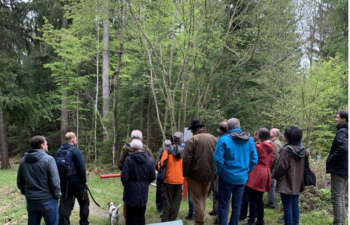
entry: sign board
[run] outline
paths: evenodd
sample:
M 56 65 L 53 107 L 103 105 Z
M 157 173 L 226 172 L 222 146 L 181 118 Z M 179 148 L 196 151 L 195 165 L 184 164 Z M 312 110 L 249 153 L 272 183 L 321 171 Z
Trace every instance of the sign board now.
M 184 140 L 182 141 L 186 142 L 189 138 L 193 136 L 192 132 L 189 130 L 188 129 L 186 126 L 184 129 Z

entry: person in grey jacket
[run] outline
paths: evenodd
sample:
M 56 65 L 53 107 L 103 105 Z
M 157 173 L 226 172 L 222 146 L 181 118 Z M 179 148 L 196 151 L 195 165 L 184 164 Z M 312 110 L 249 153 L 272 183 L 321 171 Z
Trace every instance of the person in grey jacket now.
M 17 176 L 17 186 L 23 195 L 25 195 L 27 201 L 28 221 L 28 225 L 40 225 L 41 218 L 44 217 L 45 223 L 52 225 L 58 225 L 58 200 L 61 196 L 60 181 L 56 163 L 53 157 L 47 154 L 48 148 L 47 142 L 44 136 L 34 136 L 31 140 L 31 149 L 26 152 L 20 163 Z

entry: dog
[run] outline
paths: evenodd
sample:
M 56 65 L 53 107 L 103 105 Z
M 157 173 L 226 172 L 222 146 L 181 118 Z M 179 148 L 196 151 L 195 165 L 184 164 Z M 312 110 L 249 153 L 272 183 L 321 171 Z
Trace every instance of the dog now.
M 110 223 L 112 225 L 114 224 L 114 220 L 115 220 L 117 225 L 118 225 L 119 215 L 119 209 L 121 206 L 121 204 L 118 205 L 118 207 L 115 207 L 115 203 L 114 202 L 110 202 L 106 204 L 108 204 L 109 217 Z

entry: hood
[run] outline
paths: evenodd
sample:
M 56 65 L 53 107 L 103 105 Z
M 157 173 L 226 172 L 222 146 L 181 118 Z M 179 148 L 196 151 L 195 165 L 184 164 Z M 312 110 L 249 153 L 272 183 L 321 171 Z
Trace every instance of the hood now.
M 338 126 L 337 125 L 337 130 L 341 130 L 339 129 L 344 128 L 348 129 L 348 123 L 345 123 L 345 124 Z
M 66 143 L 65 143 L 61 145 L 60 149 L 66 149 L 66 150 L 70 148 L 74 147 L 76 146 Z
M 255 145 L 260 146 L 260 148 L 262 148 L 265 152 L 269 154 L 269 153 L 273 152 L 273 142 L 269 141 L 264 141 L 266 142 L 260 142 Z
M 249 140 L 251 136 L 248 132 L 242 132 L 240 128 L 236 129 L 230 130 L 228 135 L 235 141 L 239 143 L 244 143 L 248 141 L 249 141 Z
M 179 160 L 183 158 L 183 155 L 184 147 L 177 145 L 173 145 L 175 146 L 170 147 L 169 152 L 171 154 L 178 160 Z
M 24 157 L 25 161 L 30 163 L 38 161 L 46 155 L 46 152 L 44 150 L 38 149 L 34 149 L 32 150 L 28 150 L 24 155 Z
M 306 153 L 306 150 L 304 146 L 294 145 L 285 145 L 284 148 L 291 154 L 296 157 L 301 158 L 305 157 Z
M 132 153 L 132 154 L 128 156 L 130 157 L 136 162 L 139 164 L 143 164 L 146 163 L 149 157 L 147 153 L 143 151 L 139 151 L 139 152 Z

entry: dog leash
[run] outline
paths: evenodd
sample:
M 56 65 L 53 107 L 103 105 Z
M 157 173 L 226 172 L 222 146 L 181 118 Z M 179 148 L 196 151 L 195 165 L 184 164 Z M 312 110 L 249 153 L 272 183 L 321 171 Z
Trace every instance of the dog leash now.
M 86 186 L 86 188 L 88 191 L 92 199 L 97 206 L 101 208 L 101 206 L 97 203 L 92 194 L 88 186 Z M 102 209 L 103 209 L 103 208 L 102 207 Z

